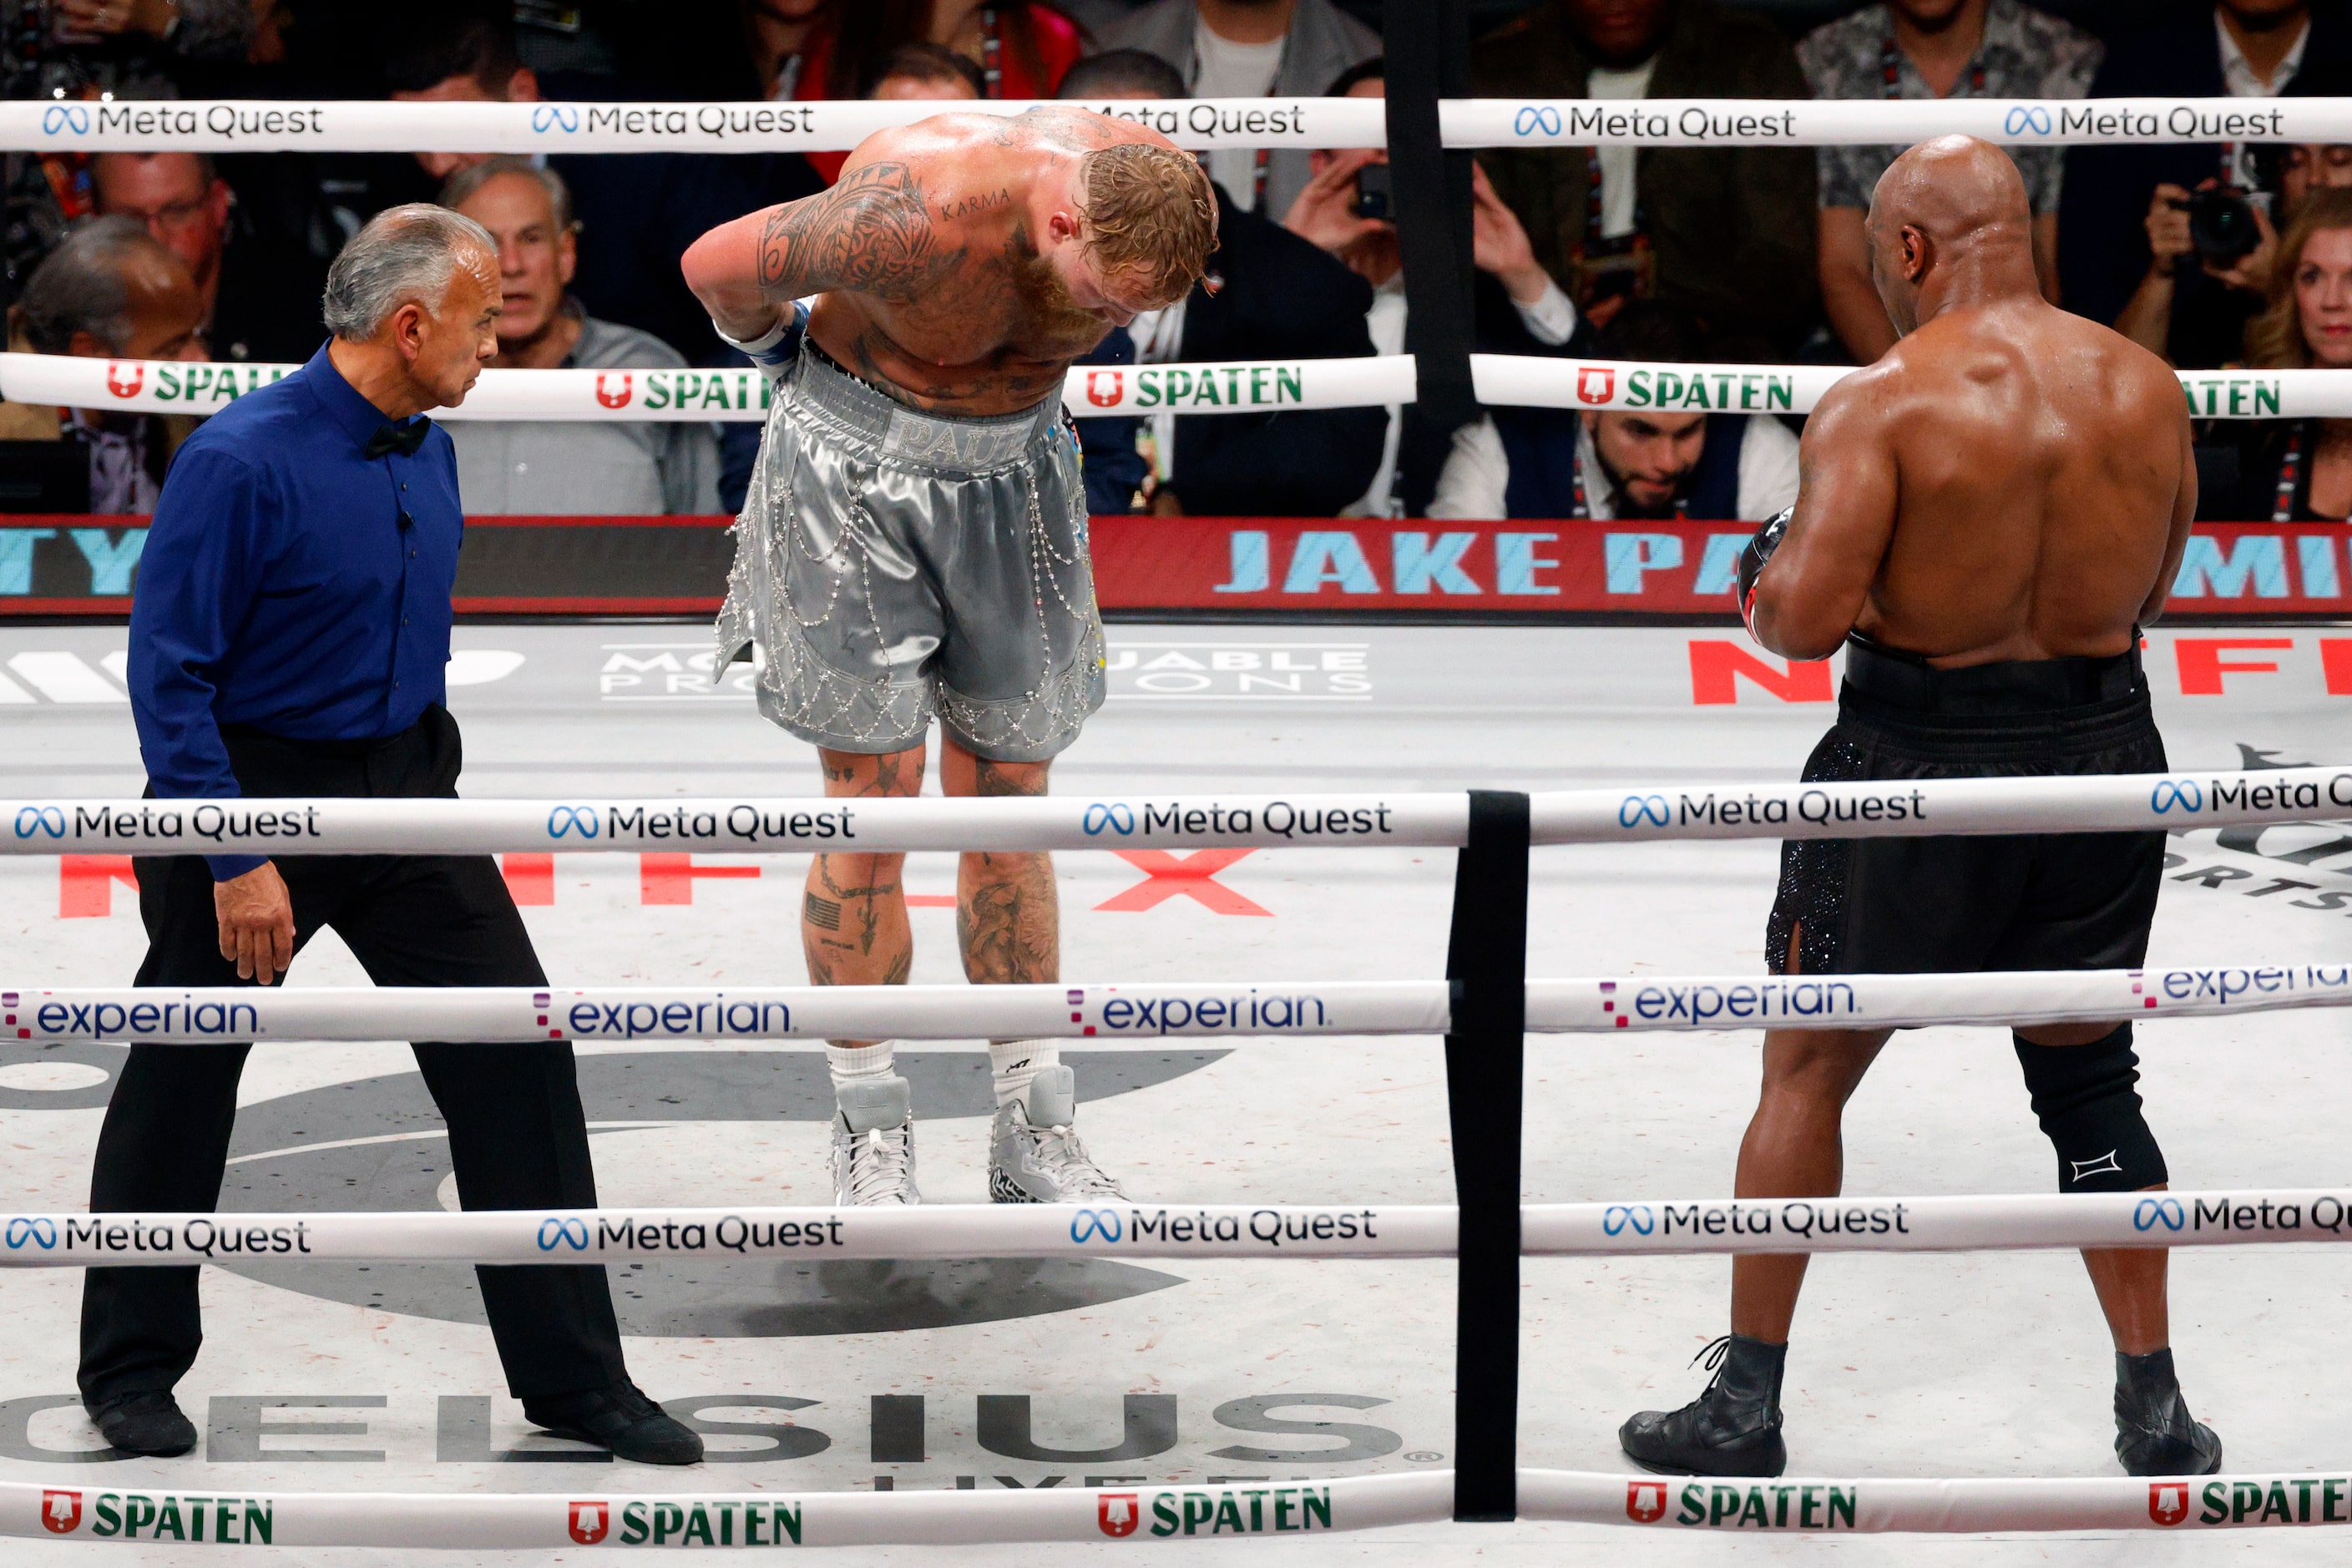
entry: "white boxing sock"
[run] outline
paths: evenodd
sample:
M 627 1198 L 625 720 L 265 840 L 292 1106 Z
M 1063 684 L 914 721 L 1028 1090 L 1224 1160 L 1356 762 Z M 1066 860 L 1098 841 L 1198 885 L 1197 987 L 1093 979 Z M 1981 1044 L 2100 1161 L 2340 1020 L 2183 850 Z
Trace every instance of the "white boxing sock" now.
M 1059 1066 L 1058 1043 L 1050 1039 L 1019 1039 L 989 1044 L 996 1100 L 1000 1108 L 1024 1095 L 1036 1070 Z
M 869 1046 L 856 1047 L 845 1047 L 827 1043 L 826 1053 L 833 1083 L 837 1089 L 851 1082 L 872 1080 L 890 1074 L 893 1066 L 895 1041 L 885 1040 Z

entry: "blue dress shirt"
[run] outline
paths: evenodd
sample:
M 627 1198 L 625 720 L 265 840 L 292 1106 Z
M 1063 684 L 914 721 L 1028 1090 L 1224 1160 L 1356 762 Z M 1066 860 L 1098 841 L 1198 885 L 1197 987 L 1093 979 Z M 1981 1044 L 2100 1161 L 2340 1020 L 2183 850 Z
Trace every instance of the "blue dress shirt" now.
M 454 582 L 464 526 L 452 439 L 434 426 L 415 456 L 364 457 L 365 444 L 390 422 L 336 371 L 324 346 L 299 371 L 238 398 L 199 427 L 176 452 L 155 510 L 137 576 L 130 628 L 128 684 L 143 760 L 154 794 L 161 798 L 235 797 L 241 794 L 219 728 L 231 723 L 297 740 L 366 741 L 398 734 L 445 697 Z M 242 874 L 263 863 L 257 856 L 208 856 L 216 880 Z

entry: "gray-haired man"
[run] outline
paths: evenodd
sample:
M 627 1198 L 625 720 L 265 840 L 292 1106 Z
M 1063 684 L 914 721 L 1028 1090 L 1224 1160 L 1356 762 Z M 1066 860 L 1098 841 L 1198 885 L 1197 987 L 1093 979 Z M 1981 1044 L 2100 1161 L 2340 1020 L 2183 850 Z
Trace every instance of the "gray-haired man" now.
M 332 339 L 299 371 L 228 405 L 184 445 L 164 484 L 134 595 L 127 680 L 152 797 L 266 796 L 453 796 L 460 763 L 458 731 L 442 704 L 462 514 L 449 437 L 417 414 L 460 402 L 494 351 L 499 275 L 490 237 L 469 218 L 421 204 L 383 213 L 347 245 L 329 273 L 323 310 Z M 495 863 L 488 857 L 399 856 L 266 858 L 222 855 L 143 859 L 136 867 L 149 949 L 135 983 L 143 986 L 268 984 L 318 930 L 331 926 L 378 984 L 545 986 L 547 981 Z M 646 1463 L 694 1463 L 703 1445 L 630 1383 L 602 1267 L 481 1268 L 481 1296 L 511 1389 L 534 1424 Z M 569 1045 L 415 1044 L 419 1068 L 448 1126 L 450 1162 L 465 1208 L 569 1209 L 595 1205 L 593 1171 Z M 93 1212 L 209 1211 L 219 1197 L 247 1045 L 132 1045 L 97 1143 L 91 1195 Z M 82 1321 L 79 1390 L 102 1435 L 119 1451 L 168 1457 L 188 1451 L 196 1435 L 170 1394 L 201 1344 L 196 1268 L 89 1269 Z

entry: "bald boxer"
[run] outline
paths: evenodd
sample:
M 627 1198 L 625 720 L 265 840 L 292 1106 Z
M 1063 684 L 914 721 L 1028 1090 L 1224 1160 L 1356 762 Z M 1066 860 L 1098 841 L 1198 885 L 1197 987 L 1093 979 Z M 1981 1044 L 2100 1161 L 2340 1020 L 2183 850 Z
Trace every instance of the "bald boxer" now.
M 2138 630 L 2157 619 L 2179 565 L 2196 501 L 2189 423 L 2177 381 L 2162 361 L 2107 329 L 2045 304 L 2035 283 L 2027 194 L 2010 158 L 1985 142 L 1949 136 L 1910 149 L 1878 184 L 1867 227 L 1876 289 L 1901 339 L 1882 360 L 1837 384 L 1812 415 L 1802 443 L 1799 500 L 1759 535 L 1741 563 L 1739 596 L 1752 636 L 1792 660 L 1847 654 L 1839 719 L 1807 763 L 1806 781 L 2150 773 L 2168 766 L 2138 662 Z M 2137 968 L 2144 959 L 2162 865 L 2161 833 L 1787 842 L 1766 951 L 1776 973 Z M 1620 1431 L 1623 1451 L 1645 1468 L 1672 1473 L 1773 1476 L 1787 1465 L 1778 1396 L 1806 1257 L 1737 1258 L 1730 1326 L 1706 1393 L 1681 1410 L 1637 1414 Z M 2168 1172 L 2141 1112 L 2129 1023 L 2034 1026 L 2014 1035 L 2032 1107 L 2055 1148 L 2062 1192 L 2111 1192 L 2161 1188 Z M 1782 1029 L 1765 1035 L 1761 1099 L 1740 1149 L 1737 1189 L 1741 1197 L 1832 1196 L 1842 1188 L 1841 1111 L 1891 1032 Z M 2168 1351 L 2166 1251 L 2139 1248 L 2084 1253 L 2116 1350 L 2116 1453 L 2133 1475 L 2209 1474 L 2221 1467 L 2221 1442 L 2186 1409 Z

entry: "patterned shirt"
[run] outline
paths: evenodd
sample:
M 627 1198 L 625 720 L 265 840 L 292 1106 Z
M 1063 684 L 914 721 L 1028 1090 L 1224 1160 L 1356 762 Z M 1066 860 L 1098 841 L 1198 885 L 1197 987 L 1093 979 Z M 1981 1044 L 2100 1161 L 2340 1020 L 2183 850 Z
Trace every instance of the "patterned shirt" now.
M 1990 0 L 1979 47 L 1957 79 L 1950 96 L 2030 99 L 2084 98 L 2104 52 L 2099 42 L 2069 24 L 2011 0 Z M 1911 60 L 1894 46 L 1895 28 L 1886 5 L 1874 5 L 1811 31 L 1796 47 L 1800 63 L 1816 98 L 1858 100 L 1887 97 L 1887 56 L 1894 55 L 1896 78 L 1895 97 L 1923 100 L 1936 96 Z M 1876 182 L 1903 149 L 1895 146 L 1823 146 L 1817 149 L 1820 206 L 1867 208 Z M 2063 147 L 2008 147 L 2023 177 L 2034 212 L 2055 212 L 2062 190 Z

